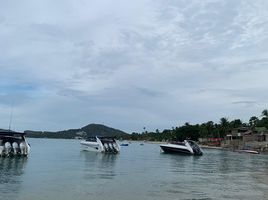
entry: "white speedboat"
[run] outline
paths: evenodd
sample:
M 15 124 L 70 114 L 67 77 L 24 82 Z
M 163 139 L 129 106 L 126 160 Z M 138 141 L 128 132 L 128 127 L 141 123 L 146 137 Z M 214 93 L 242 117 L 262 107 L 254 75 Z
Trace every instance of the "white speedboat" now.
M 166 144 L 164 144 L 160 145 L 160 146 L 163 152 L 168 153 L 184 154 L 187 155 L 202 155 L 203 153 L 202 149 L 197 145 L 197 143 L 191 140 L 185 140 L 182 142 L 173 142 Z
M 80 143 L 83 149 L 84 150 L 88 151 L 92 151 L 106 153 L 113 153 L 115 154 L 120 152 L 120 146 L 117 141 L 116 141 L 114 137 L 99 137 L 95 136 L 97 137 L 93 137 L 86 139 L 88 140 L 82 140 Z
M 25 137 L 25 133 L 10 131 L 0 131 L 0 156 L 4 157 L 17 156 L 28 156 L 30 152 L 30 146 Z

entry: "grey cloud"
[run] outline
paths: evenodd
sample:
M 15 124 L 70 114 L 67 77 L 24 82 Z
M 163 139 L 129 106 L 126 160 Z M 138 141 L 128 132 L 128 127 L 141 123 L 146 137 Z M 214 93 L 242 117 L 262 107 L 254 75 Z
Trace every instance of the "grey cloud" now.
M 17 107 L 22 106 L 26 103 L 28 102 L 32 102 L 33 99 L 32 94 L 30 94 L 19 92 L 21 93 L 5 94 L 0 94 L 0 104 L 5 107 L 11 108 L 13 106 Z
M 47 36 L 46 38 L 42 38 L 47 40 L 49 39 L 53 39 L 58 40 L 62 38 L 66 34 L 64 29 L 65 28 L 58 25 L 49 24 L 45 23 L 35 23 L 30 25 L 31 31 L 33 31 L 33 34 L 40 37 L 41 40 L 42 36 Z
M 104 122 L 112 126 L 126 130 L 135 131 L 144 126 L 154 129 L 168 128 L 184 121 L 199 122 L 214 120 L 227 115 L 231 117 L 250 116 L 262 109 L 266 104 L 267 95 L 263 91 L 267 90 L 266 66 L 267 62 L 267 11 L 268 5 L 263 1 L 227 1 L 215 0 L 193 1 L 174 1 L 168 0 L 146 1 L 140 0 L 128 2 L 121 0 L 116 3 L 105 1 L 68 1 L 62 2 L 47 1 L 39 4 L 34 1 L 21 2 L 9 1 L 0 3 L 0 46 L 0 77 L 5 82 L 0 82 L 0 87 L 11 82 L 16 85 L 37 85 L 36 89 L 32 91 L 10 89 L 9 94 L 20 94 L 25 100 L 18 98 L 18 107 L 20 107 L 18 126 L 22 129 L 46 128 L 43 122 L 47 121 L 47 128 L 51 130 L 69 126 L 77 127 L 92 122 Z M 28 121 L 34 120 L 28 127 L 24 127 L 26 117 Z M 55 121 L 61 122 L 61 127 Z M 6 107 L 4 99 L 2 105 Z M 248 104 L 253 105 L 245 109 Z M 203 113 L 209 113 L 205 117 Z
M 257 104 L 257 102 L 255 101 L 236 101 L 231 103 L 235 104 L 239 104 L 247 106 L 251 106 Z
M 5 17 L 0 15 L 0 24 L 5 22 Z
M 151 97 L 158 97 L 162 95 L 166 95 L 164 93 L 156 91 L 151 89 L 138 87 L 139 88 L 135 88 L 143 95 L 145 95 Z

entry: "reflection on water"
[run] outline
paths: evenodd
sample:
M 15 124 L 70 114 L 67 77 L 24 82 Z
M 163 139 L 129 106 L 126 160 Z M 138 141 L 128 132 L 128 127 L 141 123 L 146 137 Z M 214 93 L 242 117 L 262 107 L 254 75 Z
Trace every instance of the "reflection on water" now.
M 204 158 L 200 156 L 193 156 L 170 154 L 161 154 L 162 159 L 166 162 L 165 166 L 165 170 L 163 174 L 163 178 L 154 182 L 154 187 L 158 190 L 152 190 L 150 195 L 155 198 L 161 199 L 161 195 L 163 199 L 167 197 L 173 198 L 180 197 L 179 199 L 188 200 L 196 199 L 197 200 L 209 200 L 213 199 L 206 194 L 207 188 L 207 182 L 203 178 L 202 171 L 209 171 L 211 170 L 206 168 L 200 167 L 200 164 Z
M 94 200 L 114 199 L 119 200 L 135 200 L 139 199 L 146 200 L 172 200 L 176 199 L 183 200 L 231 200 L 241 199 L 245 200 L 260 199 L 267 199 L 268 182 L 268 156 L 240 154 L 232 152 L 215 150 L 206 150 L 202 157 L 161 154 L 158 145 L 148 144 L 141 146 L 137 143 L 133 143 L 126 148 L 122 148 L 120 154 L 115 155 L 81 151 L 79 143 L 75 140 L 50 140 L 32 139 L 31 143 L 35 150 L 31 153 L 31 157 L 27 160 L 22 158 L 0 158 L 0 200 L 55 200 L 83 200 L 87 199 Z
M 85 169 L 84 167 L 85 173 L 85 179 L 112 179 L 116 176 L 115 169 L 114 169 L 116 161 L 118 157 L 118 154 L 105 154 L 97 152 L 95 152 L 81 151 L 81 155 L 85 158 Z
M 243 155 L 227 151 L 209 150 L 201 157 L 174 155 L 169 155 L 163 154 L 161 159 L 165 160 L 165 165 L 161 164 L 165 169 L 160 180 L 156 180 L 153 185 L 150 195 L 155 198 L 163 196 L 162 198 L 179 196 L 182 199 L 262 199 L 268 199 L 267 192 L 268 187 L 267 184 L 268 175 L 267 170 L 268 162 L 267 157 L 262 158 L 258 155 Z M 259 169 L 256 168 L 258 165 Z
M 11 158 L 0 158 L 0 187 L 1 199 L 7 199 L 14 198 L 18 193 L 20 189 L 22 181 L 22 176 L 24 172 L 27 162 L 27 158 L 25 157 L 15 157 Z

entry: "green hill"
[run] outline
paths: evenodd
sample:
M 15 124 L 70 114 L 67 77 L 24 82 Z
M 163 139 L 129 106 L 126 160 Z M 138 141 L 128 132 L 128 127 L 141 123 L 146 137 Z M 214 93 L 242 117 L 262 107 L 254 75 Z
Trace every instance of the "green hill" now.
M 72 139 L 78 137 L 83 137 L 83 138 L 95 136 L 111 136 L 119 138 L 123 137 L 123 138 L 128 136 L 128 134 L 120 130 L 105 126 L 106 125 L 98 124 L 90 124 L 88 125 L 78 129 L 72 129 L 55 132 L 37 131 L 26 130 L 25 132 L 27 135 L 27 137 L 38 138 L 55 138 Z

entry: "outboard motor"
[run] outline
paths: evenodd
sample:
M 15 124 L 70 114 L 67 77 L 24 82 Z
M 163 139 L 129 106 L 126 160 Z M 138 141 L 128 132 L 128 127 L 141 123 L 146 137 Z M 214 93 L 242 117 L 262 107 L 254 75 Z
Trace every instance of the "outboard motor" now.
M 10 142 L 6 142 L 4 146 L 5 152 L 5 153 L 7 156 L 10 155 L 11 151 L 11 146 Z
M 108 144 L 106 143 L 104 144 L 103 145 L 106 153 L 107 151 L 108 153 Z
M 13 154 L 16 155 L 19 153 L 19 146 L 17 142 L 13 142 L 12 145 L 13 150 Z
M 106 144 L 108 145 L 108 152 L 111 153 L 112 152 L 111 143 Z
M 0 140 L 0 156 L 2 156 L 4 152 L 4 149 L 3 142 L 4 141 Z
M 0 146 L 0 156 L 3 156 L 4 152 L 4 146 Z
M 111 148 L 113 153 L 117 152 L 116 151 L 116 150 L 113 143 L 111 143 Z
M 19 146 L 20 147 L 20 151 L 22 155 L 27 155 L 27 148 L 25 142 L 21 142 Z
M 203 155 L 203 153 L 201 149 L 195 142 L 191 141 L 190 140 L 190 144 L 193 150 L 195 156 L 196 155 Z
M 112 145 L 113 151 L 114 153 L 118 153 L 118 149 L 116 147 L 116 143 L 113 143 Z
M 118 148 L 118 144 L 116 142 L 114 138 L 110 137 L 104 137 L 100 138 L 100 141 L 104 149 L 104 151 L 102 152 L 107 153 L 112 153 L 114 154 L 119 153 L 120 149 Z

